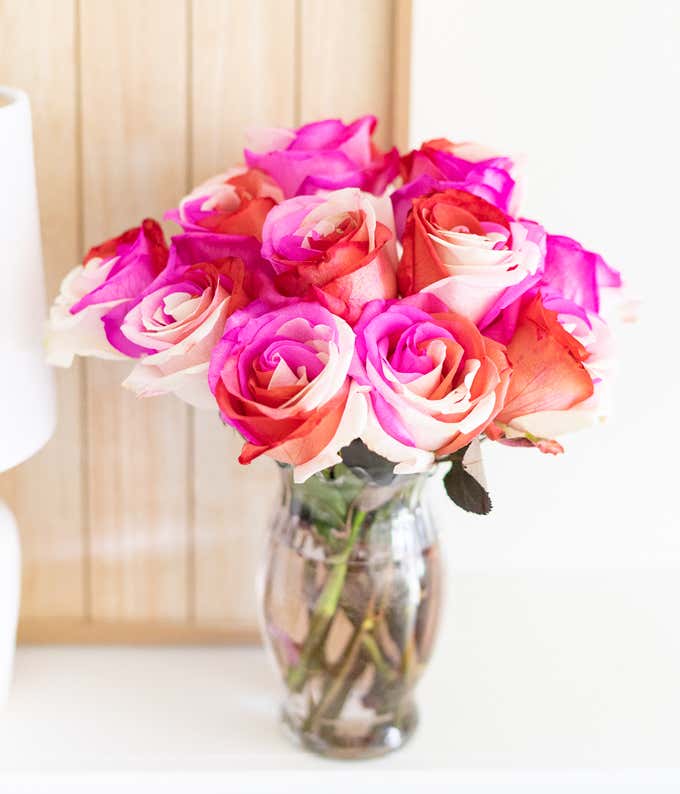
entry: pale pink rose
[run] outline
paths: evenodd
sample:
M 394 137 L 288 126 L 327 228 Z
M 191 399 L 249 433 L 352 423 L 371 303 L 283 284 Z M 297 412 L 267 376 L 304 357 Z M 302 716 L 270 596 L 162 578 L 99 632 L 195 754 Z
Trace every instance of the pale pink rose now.
M 72 365 L 75 355 L 90 356 L 103 359 L 122 360 L 126 357 L 110 345 L 105 335 L 101 317 L 115 302 L 94 307 L 90 310 L 74 315 L 70 311 L 71 307 L 92 291 L 103 284 L 116 259 L 104 261 L 100 258 L 92 258 L 83 265 L 73 268 L 64 278 L 60 286 L 60 290 L 50 310 L 47 331 L 47 361 L 54 366 L 68 367 Z
M 153 283 L 123 319 L 120 331 L 133 347 L 145 351 L 123 385 L 144 397 L 172 393 L 197 408 L 214 409 L 214 401 L 208 385 L 207 375 L 211 353 L 223 335 L 227 318 L 261 292 L 265 276 L 262 272 L 258 242 L 249 238 L 229 238 L 216 235 L 192 234 L 174 238 L 170 267 Z M 212 251 L 213 261 L 202 263 L 200 255 L 203 249 Z
M 62 282 L 59 293 L 51 309 L 47 326 L 47 359 L 54 366 L 71 366 L 75 355 L 90 356 L 105 359 L 125 359 L 130 354 L 117 349 L 119 319 L 142 292 L 165 267 L 168 255 L 161 228 L 155 221 L 147 219 L 140 226 L 128 230 L 119 236 L 91 249 L 84 259 L 84 264 L 71 270 Z

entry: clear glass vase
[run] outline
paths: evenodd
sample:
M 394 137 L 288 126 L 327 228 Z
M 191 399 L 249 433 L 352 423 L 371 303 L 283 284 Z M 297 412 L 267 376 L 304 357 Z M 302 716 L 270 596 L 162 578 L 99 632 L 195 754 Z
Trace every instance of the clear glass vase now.
M 339 465 L 295 485 L 290 467 L 282 468 L 284 484 L 282 503 L 273 524 L 260 580 L 260 601 L 264 635 L 287 690 L 281 716 L 288 732 L 307 749 L 330 757 L 359 758 L 380 755 L 402 746 L 417 726 L 417 712 L 412 692 L 431 654 L 442 600 L 442 563 L 435 530 L 422 498 L 427 475 L 381 476 L 377 480 L 365 471 Z

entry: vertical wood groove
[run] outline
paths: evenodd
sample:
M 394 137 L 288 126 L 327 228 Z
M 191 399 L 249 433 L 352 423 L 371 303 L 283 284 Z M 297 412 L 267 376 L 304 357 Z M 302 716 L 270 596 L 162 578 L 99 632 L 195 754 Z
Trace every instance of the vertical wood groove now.
M 294 45 L 293 49 L 294 65 L 293 87 L 294 93 L 293 120 L 294 125 L 298 127 L 301 123 L 302 111 L 302 21 L 302 4 L 303 0 L 295 0 Z
M 82 569 L 84 617 L 87 622 L 92 621 L 92 588 L 90 516 L 89 445 L 87 417 L 88 393 L 87 368 L 85 362 L 79 361 L 77 365 L 77 376 L 79 384 L 81 433 L 80 455 L 81 459 L 81 509 L 80 521 L 83 549 Z M 77 208 L 76 213 L 76 238 L 79 251 L 82 256 L 85 248 L 84 231 L 84 177 L 82 144 L 83 136 L 82 99 L 81 15 L 81 0 L 74 0 L 74 9 L 73 52 L 75 73 L 74 126 L 76 141 L 76 151 L 75 174 Z
M 394 144 L 404 151 L 409 147 L 409 123 L 411 80 L 411 42 L 412 0 L 394 0 L 395 4 L 393 20 L 392 51 L 392 84 L 391 88 L 392 96 L 392 136 Z
M 187 405 L 186 430 L 187 470 L 186 494 L 187 506 L 187 555 L 186 562 L 187 598 L 186 621 L 193 624 L 196 619 L 196 537 L 195 530 L 196 512 L 194 483 L 195 479 L 195 409 Z M 185 190 L 187 194 L 193 187 L 194 164 L 193 157 L 194 129 L 192 108 L 193 104 L 193 0 L 186 0 L 186 68 L 187 72 L 186 83 L 186 171 Z
M 394 122 L 395 110 L 395 70 L 398 61 L 398 57 L 396 51 L 396 36 L 398 5 L 398 0 L 389 0 L 389 27 L 387 40 L 389 43 L 389 79 L 385 88 L 388 98 L 388 115 L 384 122 L 389 128 L 389 143 L 393 145 L 395 136 Z
M 193 138 L 194 134 L 192 108 L 193 102 L 193 0 L 186 0 L 185 16 L 186 36 L 185 42 L 186 52 L 186 148 L 185 156 L 186 160 L 186 175 L 185 188 L 187 192 L 193 187 L 194 174 L 193 151 Z

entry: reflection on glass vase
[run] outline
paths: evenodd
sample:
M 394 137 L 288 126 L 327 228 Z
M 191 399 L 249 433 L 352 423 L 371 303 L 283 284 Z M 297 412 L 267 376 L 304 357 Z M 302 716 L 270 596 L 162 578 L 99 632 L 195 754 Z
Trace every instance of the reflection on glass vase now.
M 380 755 L 402 746 L 418 724 L 413 690 L 431 654 L 441 605 L 442 567 L 437 535 L 422 497 L 428 474 L 371 476 L 364 470 L 338 465 L 296 485 L 290 467 L 282 467 L 283 499 L 272 527 L 260 580 L 260 599 L 264 636 L 287 689 L 282 714 L 287 731 L 307 749 L 331 757 L 358 758 Z

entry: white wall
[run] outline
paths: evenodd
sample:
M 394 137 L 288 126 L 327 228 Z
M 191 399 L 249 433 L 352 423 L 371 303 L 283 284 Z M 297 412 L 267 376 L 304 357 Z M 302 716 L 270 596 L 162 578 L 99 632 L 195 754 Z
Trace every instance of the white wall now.
M 531 450 L 494 447 L 486 450 L 487 474 L 496 509 L 487 519 L 448 512 L 451 556 L 461 568 L 680 566 L 680 333 L 680 2 L 643 0 L 544 2 L 537 0 L 414 0 L 411 143 L 442 135 L 455 140 L 476 139 L 504 152 L 527 154 L 528 189 L 523 214 L 542 221 L 551 232 L 568 234 L 600 252 L 622 272 L 643 302 L 638 326 L 627 328 L 621 338 L 621 371 L 616 392 L 616 413 L 607 426 L 565 438 L 566 454 L 556 459 Z

